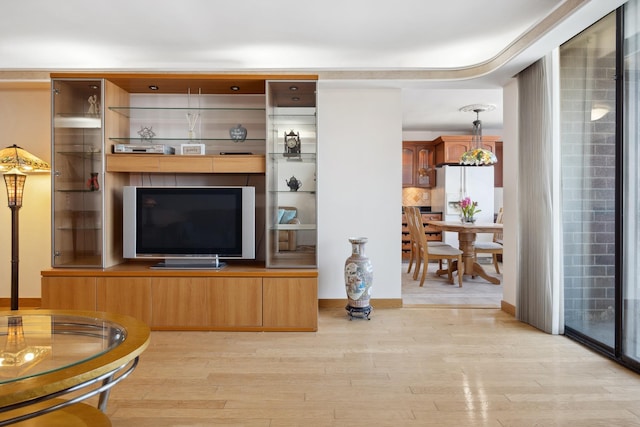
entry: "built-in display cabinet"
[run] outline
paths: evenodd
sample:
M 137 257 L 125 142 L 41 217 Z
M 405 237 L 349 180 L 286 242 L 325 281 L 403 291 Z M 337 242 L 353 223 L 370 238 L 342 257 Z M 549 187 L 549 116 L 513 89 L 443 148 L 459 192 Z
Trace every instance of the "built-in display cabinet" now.
M 317 264 L 317 166 L 316 81 L 267 81 L 267 161 L 266 177 L 267 195 L 267 267 L 276 268 L 293 268 L 298 267 L 315 268 Z
M 43 308 L 109 309 L 137 315 L 159 328 L 291 330 L 313 330 L 317 327 L 316 214 L 317 144 L 316 121 L 316 76 L 286 76 L 127 74 L 100 75 L 63 73 L 52 75 L 53 99 L 53 131 L 52 270 L 43 272 Z M 179 272 L 173 286 L 145 264 L 127 262 L 122 257 L 122 188 L 126 185 L 250 185 L 256 187 L 256 262 L 239 269 L 232 265 L 227 272 Z M 183 320 L 194 313 L 164 313 L 172 306 L 192 306 L 180 284 L 189 283 L 196 276 L 201 278 L 191 284 L 206 304 L 225 305 L 224 310 L 242 310 L 243 300 L 223 278 L 230 276 L 241 281 L 243 277 L 254 277 L 258 281 L 247 293 L 262 296 L 249 313 L 234 320 L 216 308 L 208 308 L 191 319 Z M 126 269 L 125 277 L 138 277 L 128 285 L 126 278 L 116 280 L 109 274 Z M 156 145 L 163 153 L 146 153 L 138 146 Z M 293 221 L 282 222 L 282 209 L 295 212 Z M 301 307 L 310 308 L 312 314 L 299 315 Z M 270 268 L 282 269 L 282 274 L 274 274 Z M 108 303 L 116 295 L 120 303 Z M 227 319 L 221 325 L 215 316 Z
M 104 79 L 53 79 L 52 86 L 52 267 L 104 267 L 121 262 L 121 221 L 120 206 L 112 191 L 122 184 L 122 177 L 105 175 L 105 128 L 107 124 L 104 112 L 106 86 Z

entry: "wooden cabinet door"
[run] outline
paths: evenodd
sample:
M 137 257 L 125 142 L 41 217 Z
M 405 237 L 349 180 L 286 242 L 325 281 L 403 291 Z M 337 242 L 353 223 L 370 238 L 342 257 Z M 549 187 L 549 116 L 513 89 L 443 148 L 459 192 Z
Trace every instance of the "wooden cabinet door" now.
M 415 184 L 417 187 L 428 188 L 435 186 L 435 182 L 436 172 L 434 166 L 434 153 L 432 147 L 423 145 L 417 145 L 415 153 L 416 158 L 415 177 Z
M 151 310 L 151 277 L 97 277 L 97 310 L 122 314 L 131 316 L 143 321 L 149 325 L 152 325 Z
M 151 326 L 163 329 L 200 329 L 210 327 L 222 327 L 253 328 L 262 326 L 262 278 L 208 278 L 172 277 L 170 278 L 153 278 L 151 286 L 152 298 L 152 322 Z
M 422 141 L 409 141 L 403 142 L 402 157 L 402 177 L 403 187 L 412 187 L 431 188 L 435 186 L 434 151 L 431 143 L 426 143 Z
M 152 327 L 166 328 L 195 327 L 209 326 L 209 310 L 210 304 L 208 294 L 209 278 L 187 277 L 159 277 L 152 279 L 151 285 L 152 301 Z
M 262 325 L 263 319 L 263 313 L 262 278 L 212 278 L 209 284 L 210 322 L 211 326 L 240 327 L 258 327 Z
M 45 309 L 87 310 L 92 311 L 96 310 L 96 277 L 42 277 L 41 282 L 41 307 Z
M 415 173 L 414 162 L 414 151 L 413 147 L 405 143 L 404 142 L 402 152 L 402 183 L 403 187 L 409 187 L 414 186 L 414 177 Z
M 462 154 L 469 150 L 470 143 L 458 142 L 446 142 L 444 148 L 444 163 L 453 164 L 459 163 L 461 158 Z
M 263 328 L 275 330 L 279 329 L 285 330 L 316 331 L 318 318 L 317 283 L 317 278 L 265 278 L 263 280 Z

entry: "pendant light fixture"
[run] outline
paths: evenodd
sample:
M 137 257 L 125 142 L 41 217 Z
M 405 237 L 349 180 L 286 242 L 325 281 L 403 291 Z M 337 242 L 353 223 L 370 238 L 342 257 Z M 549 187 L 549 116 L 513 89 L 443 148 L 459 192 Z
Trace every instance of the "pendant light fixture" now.
M 460 108 L 460 111 L 465 112 L 476 112 L 476 120 L 473 121 L 473 132 L 472 143 L 470 149 L 462 154 L 460 160 L 460 164 L 467 165 L 473 165 L 477 166 L 490 165 L 497 163 L 497 158 L 494 153 L 482 147 L 482 123 L 479 117 L 479 112 L 492 111 L 495 109 L 495 105 L 489 104 L 472 104 Z

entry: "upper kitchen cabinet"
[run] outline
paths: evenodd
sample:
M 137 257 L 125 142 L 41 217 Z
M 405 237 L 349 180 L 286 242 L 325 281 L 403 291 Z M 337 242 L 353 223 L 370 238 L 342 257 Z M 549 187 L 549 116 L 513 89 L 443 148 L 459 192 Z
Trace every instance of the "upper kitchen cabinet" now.
M 468 151 L 473 148 L 472 135 L 454 135 L 452 136 L 441 136 L 435 139 L 433 142 L 435 149 L 435 164 L 439 166 L 446 164 L 460 164 L 460 158 L 464 152 Z M 482 136 L 482 148 L 495 153 L 496 149 L 495 150 L 496 141 L 498 141 L 502 138 L 498 136 Z
M 423 141 L 403 141 L 402 158 L 402 177 L 403 187 L 415 187 L 430 188 L 435 186 L 436 176 L 435 172 L 434 151 L 432 143 Z

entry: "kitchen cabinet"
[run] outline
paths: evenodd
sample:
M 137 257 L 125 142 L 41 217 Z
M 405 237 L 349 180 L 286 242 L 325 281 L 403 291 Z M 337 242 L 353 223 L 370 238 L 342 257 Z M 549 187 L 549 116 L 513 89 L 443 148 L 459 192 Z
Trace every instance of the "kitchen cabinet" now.
M 452 135 L 450 136 L 441 136 L 435 139 L 433 143 L 435 154 L 435 165 L 440 166 L 446 164 L 459 164 L 460 158 L 464 152 L 468 151 L 474 147 L 472 140 L 473 135 Z M 496 142 L 502 138 L 498 136 L 482 136 L 482 148 L 495 153 L 496 149 Z
M 403 187 L 412 187 L 431 188 L 435 186 L 436 177 L 433 146 L 431 142 L 417 141 L 403 141 L 402 158 L 402 177 Z
M 494 187 L 503 188 L 503 141 L 496 141 L 495 146 L 495 151 L 497 162 L 494 166 Z

